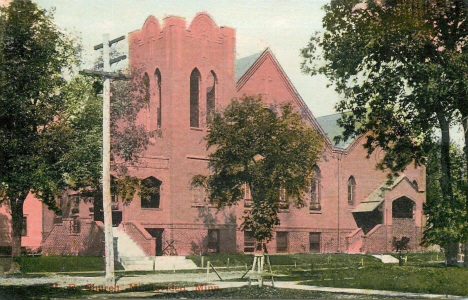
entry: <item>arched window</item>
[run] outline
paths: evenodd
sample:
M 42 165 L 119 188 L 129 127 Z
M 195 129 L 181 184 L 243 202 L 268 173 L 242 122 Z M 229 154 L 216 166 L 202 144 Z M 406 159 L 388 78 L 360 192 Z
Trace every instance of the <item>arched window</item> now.
M 207 115 L 207 121 L 208 123 L 209 119 L 215 110 L 216 94 L 217 77 L 213 70 L 211 71 L 207 79 L 206 98 L 207 103 L 206 104 L 207 112 L 206 117 Z
M 310 192 L 310 210 L 321 210 L 321 172 L 318 166 L 314 166 L 313 175 L 311 179 Z
M 143 94 L 145 103 L 149 103 L 150 99 L 150 80 L 148 74 L 145 72 L 143 76 L 144 96 Z
M 419 191 L 418 184 L 417 180 L 416 179 L 412 181 L 412 183 L 416 190 Z
M 348 204 L 350 205 L 354 205 L 355 203 L 355 202 L 356 182 L 353 176 L 350 176 L 348 180 Z
M 190 76 L 190 127 L 199 127 L 199 106 L 200 88 L 200 84 L 201 76 L 199 71 L 195 68 L 192 72 Z
M 393 218 L 405 218 L 412 219 L 413 217 L 413 212 L 415 205 L 415 203 L 410 199 L 406 197 L 402 197 L 397 199 L 392 202 L 392 214 Z
M 158 100 L 157 117 L 157 124 L 158 128 L 160 128 L 162 124 L 162 95 L 161 82 L 162 78 L 161 77 L 161 73 L 159 69 L 156 69 L 155 74 L 157 85 Z
M 160 191 L 162 182 L 159 180 L 151 176 L 141 181 L 141 189 L 140 193 L 141 197 L 141 208 L 159 208 L 160 204 Z

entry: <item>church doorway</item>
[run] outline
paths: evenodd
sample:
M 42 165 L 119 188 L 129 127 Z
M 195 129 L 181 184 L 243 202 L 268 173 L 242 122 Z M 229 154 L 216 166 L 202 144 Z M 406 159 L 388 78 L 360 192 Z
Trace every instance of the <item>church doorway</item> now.
M 156 239 L 156 246 L 155 253 L 156 251 L 156 256 L 162 256 L 163 254 L 163 235 L 164 229 L 162 228 L 145 228 L 145 229 L 150 235 Z

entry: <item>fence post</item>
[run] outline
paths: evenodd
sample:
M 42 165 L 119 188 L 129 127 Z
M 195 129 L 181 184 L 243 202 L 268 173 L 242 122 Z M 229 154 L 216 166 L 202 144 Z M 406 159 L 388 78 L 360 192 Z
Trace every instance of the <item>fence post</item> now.
M 207 269 L 207 275 L 209 275 L 209 271 L 210 261 L 207 261 L 206 267 Z

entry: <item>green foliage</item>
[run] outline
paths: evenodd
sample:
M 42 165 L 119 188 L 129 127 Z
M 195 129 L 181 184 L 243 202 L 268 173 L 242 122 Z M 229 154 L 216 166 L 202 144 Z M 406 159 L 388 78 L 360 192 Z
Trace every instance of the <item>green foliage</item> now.
M 352 113 L 344 115 L 340 121 L 345 130 L 343 138 L 363 133 L 372 132 L 367 138 L 366 147 L 370 153 L 377 147 L 381 147 L 387 153 L 378 166 L 395 171 L 401 171 L 411 162 L 422 163 L 430 145 L 431 133 L 434 127 L 442 128 L 440 122 L 454 122 L 458 113 L 465 111 L 464 98 L 468 73 L 460 69 L 467 70 L 466 46 L 464 41 L 468 27 L 466 20 L 466 9 L 461 1 L 446 1 L 448 5 L 439 1 L 421 0 L 384 2 L 376 1 L 369 1 L 365 4 L 355 1 L 333 1 L 324 7 L 326 14 L 323 20 L 325 30 L 323 35 L 315 34 L 306 48 L 302 49 L 304 71 L 312 74 L 321 73 L 326 75 L 345 98 L 336 105 L 339 111 L 351 111 Z M 321 59 L 325 60 L 325 65 L 320 65 L 316 62 Z
M 467 173 L 464 155 L 460 149 L 456 146 L 452 144 L 450 151 L 452 185 L 454 197 L 452 203 L 441 201 L 442 197 L 442 191 L 440 186 L 441 168 L 439 162 L 440 151 L 438 146 L 428 154 L 426 166 L 426 187 L 427 195 L 424 210 L 427 220 L 423 238 L 424 245 L 439 244 L 444 247 L 453 242 L 463 241 L 467 239 L 468 235 L 466 191 L 466 179 Z
M 208 148 L 214 147 L 214 152 L 210 154 L 209 166 L 211 173 L 208 177 L 198 176 L 193 177 L 193 185 L 205 184 L 210 200 L 218 207 L 229 206 L 233 205 L 243 198 L 244 184 L 248 185 L 252 194 L 253 204 L 251 209 L 244 217 L 243 230 L 248 231 L 259 241 L 271 239 L 273 227 L 279 224 L 278 212 L 280 207 L 280 189 L 284 189 L 286 199 L 299 207 L 305 206 L 305 194 L 310 183 L 310 177 L 321 152 L 323 143 L 322 138 L 314 129 L 304 123 L 300 115 L 294 111 L 291 105 L 284 105 L 280 107 L 265 107 L 260 98 L 245 97 L 240 99 L 234 99 L 224 111 L 215 113 L 209 124 L 209 132 L 206 138 Z
M 39 9 L 35 3 L 27 1 L 14 1 L 0 10 L 0 83 L 0 176 L 2 201 L 8 200 L 12 208 L 14 247 L 18 251 L 22 227 L 23 205 L 26 196 L 31 190 L 48 206 L 55 208 L 54 197 L 67 185 L 61 173 L 64 167 L 60 157 L 70 149 L 67 142 L 73 132 L 66 122 L 66 98 L 62 90 L 67 86 L 67 82 L 62 76 L 62 71 L 72 73 L 71 67 L 76 61 L 76 48 L 72 41 L 54 25 L 52 13 Z
M 393 250 L 400 253 L 403 251 L 409 250 L 410 248 L 409 246 L 410 238 L 404 236 L 400 239 L 395 238 L 397 237 L 393 237 L 392 242 L 392 246 Z
M 440 1 L 436 0 L 386 1 L 369 0 L 362 4 L 360 0 L 343 1 L 335 0 L 324 6 L 326 14 L 323 20 L 324 32 L 313 36 L 308 46 L 302 49 L 303 71 L 312 74 L 322 73 L 327 76 L 343 98 L 336 107 L 339 112 L 346 112 L 339 122 L 345 133 L 337 139 L 344 139 L 367 132 L 365 146 L 370 154 L 377 148 L 383 149 L 385 154 L 377 166 L 382 169 L 388 169 L 394 173 L 402 171 L 411 163 L 422 164 L 432 146 L 434 132 L 441 130 L 441 143 L 439 161 L 441 168 L 440 184 L 442 200 L 447 207 L 453 205 L 452 175 L 449 150 L 450 138 L 449 127 L 454 124 L 462 125 L 468 135 L 466 95 L 468 88 L 468 45 L 465 40 L 468 30 L 468 12 L 465 2 L 461 0 Z

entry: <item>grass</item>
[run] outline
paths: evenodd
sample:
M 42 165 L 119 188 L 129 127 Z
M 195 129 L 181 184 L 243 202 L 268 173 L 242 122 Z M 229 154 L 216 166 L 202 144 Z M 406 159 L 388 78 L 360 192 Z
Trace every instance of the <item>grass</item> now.
M 441 262 L 444 258 L 441 253 L 428 252 L 424 253 L 407 253 L 407 263 L 401 267 L 396 264 L 385 264 L 371 255 L 325 254 L 307 254 L 269 255 L 274 273 L 285 275 L 278 279 L 284 281 L 299 281 L 304 284 L 311 285 L 334 287 L 359 288 L 408 292 L 445 294 L 449 293 L 453 295 L 468 296 L 468 269 L 455 267 L 445 268 Z M 22 257 L 18 260 L 22 273 L 21 277 L 30 276 L 35 272 L 68 272 L 72 277 L 74 272 L 88 273 L 94 276 L 102 276 L 105 267 L 103 257 L 71 256 L 44 256 L 40 257 Z M 210 254 L 203 257 L 205 265 L 208 260 L 216 267 L 232 267 L 245 268 L 246 264 L 249 269 L 253 261 L 253 255 L 235 254 Z M 122 272 L 117 272 L 117 276 L 143 276 L 147 273 L 156 273 L 151 271 Z M 229 297 L 231 292 L 224 291 L 211 291 L 220 297 Z M 199 266 L 201 266 L 201 256 L 188 256 Z M 153 290 L 157 288 L 158 284 L 138 288 L 144 290 Z M 0 287 L 0 291 L 10 291 L 15 287 Z M 67 291 L 67 293 L 85 293 L 89 291 Z M 46 286 L 38 286 L 39 290 L 44 289 L 48 294 Z M 277 294 L 277 298 L 288 298 L 288 296 Z M 196 295 L 187 294 L 186 298 L 192 298 Z M 245 294 L 246 297 L 255 298 L 250 294 Z M 199 270 L 187 271 L 196 274 Z M 160 274 L 165 271 L 155 271 Z
M 254 286 L 247 287 L 223 289 L 204 291 L 189 291 L 174 293 L 140 295 L 146 298 L 156 299 L 161 298 L 165 299 L 169 298 L 186 299 L 305 299 L 342 298 L 355 299 L 373 299 L 380 298 L 389 299 L 393 297 L 385 296 L 346 294 L 286 289 L 277 289 L 269 287 L 259 288 Z M 53 288 L 47 285 L 34 285 L 27 288 L 23 286 L 0 286 L 0 299 L 23 300 L 36 300 L 60 298 L 81 298 L 95 294 L 99 294 L 104 298 L 114 295 L 119 294 L 125 295 L 125 292 L 121 293 L 98 292 L 86 290 L 79 288 Z M 132 290 L 132 292 L 142 292 L 146 291 L 151 292 L 160 289 L 164 289 L 167 285 L 160 285 L 153 284 L 139 287 L 138 289 Z M 136 296 L 133 293 L 132 299 Z
M 302 280 L 302 284 L 321 286 L 371 289 L 423 293 L 446 294 L 464 296 L 468 296 L 468 270 L 464 268 L 455 267 L 447 268 L 441 266 L 423 267 L 411 266 L 385 265 L 377 267 L 351 268 L 336 270 L 331 269 L 325 270 L 297 271 L 290 272 L 288 280 Z
M 15 260 L 19 263 L 21 272 L 23 273 L 46 272 L 88 272 L 105 271 L 105 261 L 103 257 L 97 256 L 46 256 L 30 257 L 24 256 Z M 115 269 L 119 269 L 118 265 Z

